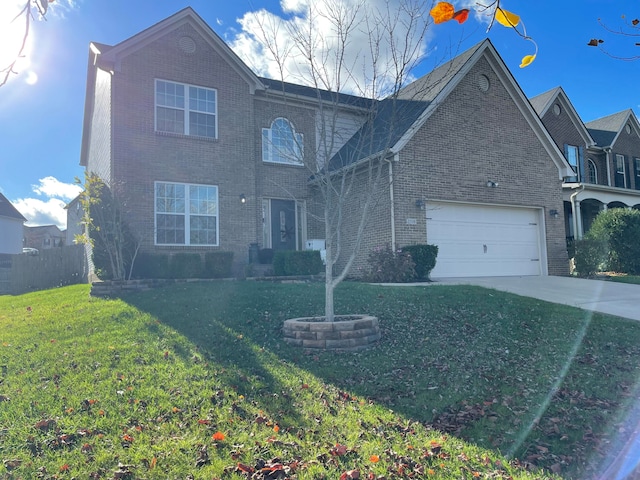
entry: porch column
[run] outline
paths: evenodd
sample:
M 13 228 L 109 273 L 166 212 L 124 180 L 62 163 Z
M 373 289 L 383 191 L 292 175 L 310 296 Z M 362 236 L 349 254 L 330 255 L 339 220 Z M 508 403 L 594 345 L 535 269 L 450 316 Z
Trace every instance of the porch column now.
M 581 210 L 581 203 L 579 200 L 575 200 L 573 204 L 574 208 L 573 215 L 574 223 L 575 239 L 582 239 L 583 235 L 583 226 Z

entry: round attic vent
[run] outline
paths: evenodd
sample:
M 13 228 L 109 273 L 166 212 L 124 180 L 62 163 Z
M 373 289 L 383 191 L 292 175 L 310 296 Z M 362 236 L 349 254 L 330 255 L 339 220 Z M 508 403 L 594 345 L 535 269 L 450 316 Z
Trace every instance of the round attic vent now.
M 631 128 L 630 124 L 628 124 L 625 126 L 625 130 L 627 134 L 630 134 L 631 132 Z
M 187 36 L 181 36 L 178 41 L 178 46 L 180 50 L 187 54 L 191 54 L 195 53 L 196 49 L 196 43 L 191 37 Z
M 485 75 L 482 74 L 478 76 L 478 87 L 481 91 L 486 92 L 488 91 L 490 87 L 490 83 L 489 78 Z
M 553 112 L 556 116 L 560 115 L 561 111 L 561 108 L 559 104 L 554 104 L 553 107 Z

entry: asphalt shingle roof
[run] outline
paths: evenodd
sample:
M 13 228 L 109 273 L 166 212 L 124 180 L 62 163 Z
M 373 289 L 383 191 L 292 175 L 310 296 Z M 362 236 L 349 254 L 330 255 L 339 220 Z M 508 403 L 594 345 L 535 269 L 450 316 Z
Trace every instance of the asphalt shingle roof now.
M 0 217 L 11 218 L 26 221 L 26 219 L 9 201 L 1 192 L 0 195 Z
M 613 141 L 624 125 L 629 115 L 629 110 L 625 110 L 614 114 L 594 120 L 585 124 L 590 134 L 596 142 L 598 146 L 603 147 L 611 146 Z

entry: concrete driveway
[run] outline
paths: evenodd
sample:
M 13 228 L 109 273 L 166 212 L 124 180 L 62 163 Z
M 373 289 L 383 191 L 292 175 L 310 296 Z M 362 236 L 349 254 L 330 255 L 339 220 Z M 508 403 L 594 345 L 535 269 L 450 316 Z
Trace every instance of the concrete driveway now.
M 640 320 L 640 285 L 636 285 L 605 281 L 568 277 L 546 276 L 526 276 L 522 277 L 486 277 L 470 278 L 434 279 L 430 285 L 458 285 L 462 284 L 479 286 L 536 298 L 550 302 L 564 304 L 584 309 L 618 316 L 636 320 Z

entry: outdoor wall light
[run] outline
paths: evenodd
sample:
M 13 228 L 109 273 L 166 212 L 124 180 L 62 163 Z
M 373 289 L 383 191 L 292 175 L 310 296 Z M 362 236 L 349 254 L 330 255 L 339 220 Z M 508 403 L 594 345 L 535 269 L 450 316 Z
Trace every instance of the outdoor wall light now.
M 240 194 L 240 202 L 241 204 L 245 204 L 247 200 L 245 194 Z
M 559 213 L 557 209 L 551 209 L 549 212 L 550 216 L 554 218 L 557 218 L 559 215 Z
M 499 186 L 499 183 L 490 180 L 486 182 L 486 186 L 490 188 L 495 188 Z
M 423 209 L 424 207 L 424 201 L 420 199 L 417 199 L 415 202 L 415 206 L 419 209 Z

